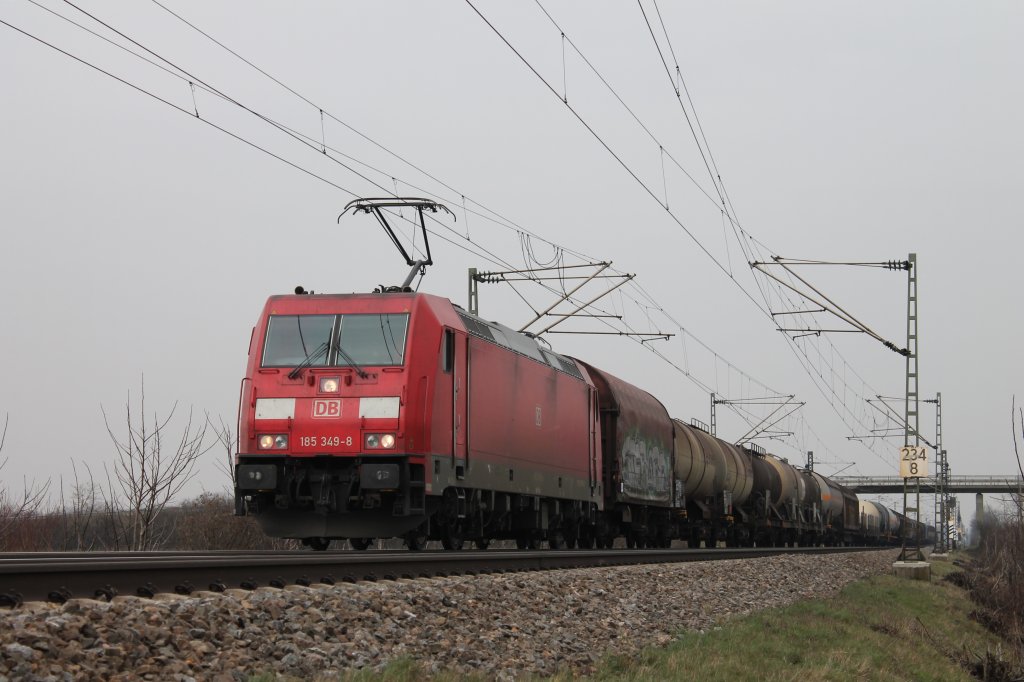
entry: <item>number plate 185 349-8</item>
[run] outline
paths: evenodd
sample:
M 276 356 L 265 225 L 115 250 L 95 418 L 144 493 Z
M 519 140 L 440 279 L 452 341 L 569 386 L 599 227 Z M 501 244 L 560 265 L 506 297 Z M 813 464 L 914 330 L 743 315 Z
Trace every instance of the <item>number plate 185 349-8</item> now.
M 330 434 L 311 434 L 309 435 L 298 435 L 293 438 L 293 447 L 300 451 L 319 451 L 323 450 L 334 451 L 355 451 L 358 447 L 358 438 L 352 435 Z

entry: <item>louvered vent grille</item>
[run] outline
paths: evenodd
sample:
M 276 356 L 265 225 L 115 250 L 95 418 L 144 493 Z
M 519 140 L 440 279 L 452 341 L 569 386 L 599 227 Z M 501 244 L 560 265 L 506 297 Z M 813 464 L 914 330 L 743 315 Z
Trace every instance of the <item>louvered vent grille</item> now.
M 460 316 L 468 332 L 474 335 L 492 342 L 496 341 L 491 329 L 486 325 L 475 319 L 461 314 Z
M 562 357 L 557 357 L 558 361 L 562 369 L 569 374 L 581 380 L 584 380 L 582 374 L 577 367 L 575 363 Z

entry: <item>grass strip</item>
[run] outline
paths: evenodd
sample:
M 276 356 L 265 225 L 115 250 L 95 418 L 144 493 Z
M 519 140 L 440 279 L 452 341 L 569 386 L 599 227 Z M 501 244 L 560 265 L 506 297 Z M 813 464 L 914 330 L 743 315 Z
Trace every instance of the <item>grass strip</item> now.
M 835 598 L 802 602 L 733 619 L 705 633 L 685 632 L 668 647 L 646 649 L 640 656 L 607 658 L 592 677 L 598 680 L 801 680 L 971 680 L 971 671 L 1002 647 L 1001 640 L 970 617 L 975 607 L 964 590 L 940 579 L 955 568 L 950 563 L 932 563 L 932 582 L 914 581 L 881 575 L 847 585 Z M 568 673 L 555 679 L 572 679 Z

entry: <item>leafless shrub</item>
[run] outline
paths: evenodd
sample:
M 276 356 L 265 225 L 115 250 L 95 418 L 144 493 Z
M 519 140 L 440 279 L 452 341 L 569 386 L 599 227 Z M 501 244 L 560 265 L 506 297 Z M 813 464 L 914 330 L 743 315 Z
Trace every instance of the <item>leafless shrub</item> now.
M 6 551 L 29 550 L 34 549 L 33 535 L 25 530 L 25 521 L 36 516 L 46 497 L 50 484 L 50 480 L 40 483 L 23 479 L 21 491 L 13 492 L 7 488 L 0 488 L 0 550 Z M 4 449 L 9 423 L 9 415 L 5 415 L 3 430 L 0 434 L 0 453 Z M 7 458 L 1 458 L 0 463 L 0 473 L 8 463 Z
M 195 475 L 198 461 L 213 445 L 206 445 L 206 424 L 194 426 L 191 409 L 174 447 L 165 447 L 165 437 L 171 434 L 170 425 L 177 408 L 176 402 L 167 417 L 162 421 L 154 411 L 151 422 L 146 422 L 144 381 L 140 391 L 137 411 L 133 411 L 130 391 L 125 408 L 125 437 L 119 438 L 114 432 L 104 410 L 104 421 L 116 452 L 112 477 L 109 468 L 105 467 L 107 481 L 102 493 L 106 517 L 113 526 L 117 545 L 131 551 L 155 549 L 161 546 L 170 533 L 170 528 L 156 524 L 165 509 Z
M 972 596 L 984 609 L 984 622 L 1004 636 L 1020 657 L 1024 660 L 1024 526 L 1019 497 L 1015 497 L 1016 505 L 1015 514 L 1010 514 L 1001 519 L 990 513 L 975 521 L 980 537 L 973 564 Z M 1011 422 L 1018 469 L 1024 474 L 1020 451 L 1019 440 L 1024 440 L 1024 413 L 1017 408 L 1014 401 L 1011 411 Z
M 263 533 L 253 517 L 239 517 L 234 515 L 234 502 L 230 495 L 210 492 L 206 492 L 168 512 L 178 516 L 174 537 L 169 544 L 176 549 L 195 550 L 235 549 L 242 550 L 275 549 L 291 549 L 297 545 L 293 541 L 270 538 Z

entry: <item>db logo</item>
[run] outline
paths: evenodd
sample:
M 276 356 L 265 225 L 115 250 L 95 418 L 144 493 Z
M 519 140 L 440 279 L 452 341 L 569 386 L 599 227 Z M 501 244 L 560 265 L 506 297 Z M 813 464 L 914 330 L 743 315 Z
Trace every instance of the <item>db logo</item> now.
M 341 399 L 317 399 L 313 401 L 312 414 L 312 418 L 339 418 L 341 415 Z

